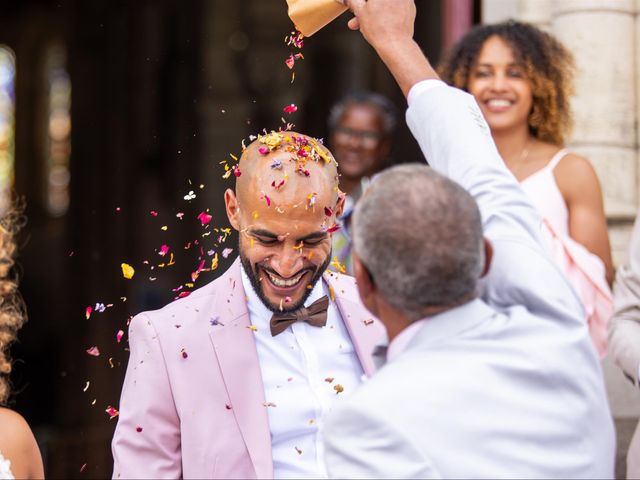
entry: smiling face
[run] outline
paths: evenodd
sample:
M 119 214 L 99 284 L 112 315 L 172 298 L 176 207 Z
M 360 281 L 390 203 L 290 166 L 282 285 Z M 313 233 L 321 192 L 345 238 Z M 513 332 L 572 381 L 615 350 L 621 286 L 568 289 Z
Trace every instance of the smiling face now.
M 390 147 L 390 141 L 385 134 L 382 115 L 378 108 L 368 103 L 350 103 L 346 107 L 330 137 L 331 145 L 339 165 L 341 175 L 348 179 L 359 180 L 365 176 L 371 176 L 379 170 L 382 162 L 389 153 Z
M 491 36 L 484 44 L 481 50 L 476 63 L 471 70 L 468 87 L 469 92 L 475 97 L 492 131 L 497 132 L 519 127 L 526 126 L 533 102 L 532 87 L 530 82 L 527 78 L 525 68 L 515 60 L 512 48 L 498 36 Z
M 281 147 L 265 154 L 258 151 L 265 146 L 257 142 L 248 147 L 239 164 L 242 174 L 237 180 L 236 191 L 227 190 L 225 197 L 228 217 L 233 227 L 240 232 L 239 252 L 243 266 L 256 292 L 266 306 L 273 311 L 292 311 L 301 307 L 331 260 L 331 230 L 341 212 L 343 200 L 337 187 L 337 172 L 334 162 L 317 161 L 311 160 L 301 163 L 297 155 L 287 150 L 287 143 L 283 142 Z M 294 133 L 286 133 L 283 138 L 308 138 Z

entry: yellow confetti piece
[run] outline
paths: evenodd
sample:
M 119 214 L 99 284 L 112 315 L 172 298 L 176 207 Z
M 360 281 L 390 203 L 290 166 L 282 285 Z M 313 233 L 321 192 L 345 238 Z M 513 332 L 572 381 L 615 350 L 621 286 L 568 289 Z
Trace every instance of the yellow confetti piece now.
M 236 161 L 238 161 L 238 159 L 235 155 L 231 154 L 230 153 L 231 158 Z
M 216 252 L 213 258 L 211 266 L 211 271 L 213 271 L 217 269 L 219 264 L 219 260 L 218 255 Z
M 332 302 L 336 301 L 335 300 L 335 294 L 334 290 L 330 285 L 329 287 L 330 297 Z
M 334 257 L 333 260 L 330 265 L 336 268 L 340 273 L 345 274 L 346 272 L 346 267 L 342 264 L 340 262 L 337 257 Z
M 113 360 L 111 356 L 108 360 L 108 362 L 110 366 L 110 368 L 114 368 Z
M 161 230 L 166 231 L 168 230 L 168 226 L 164 225 L 166 226 L 162 226 L 161 229 Z
M 134 268 L 126 263 L 122 263 L 121 265 L 122 271 L 124 278 L 128 279 L 132 279 L 135 273 L 135 272 Z
M 257 327 L 254 325 L 250 325 L 252 326 L 245 327 L 254 332 L 257 331 Z
M 252 213 L 252 217 L 255 221 L 259 216 L 258 211 L 253 211 Z
M 304 246 L 304 242 L 302 241 L 297 245 L 293 246 L 293 249 L 296 251 L 301 251 Z

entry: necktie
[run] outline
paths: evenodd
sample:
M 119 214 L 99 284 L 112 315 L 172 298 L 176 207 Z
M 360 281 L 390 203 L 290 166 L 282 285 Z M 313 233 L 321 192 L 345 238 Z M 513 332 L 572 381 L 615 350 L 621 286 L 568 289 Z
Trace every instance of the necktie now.
M 294 323 L 298 321 L 303 321 L 317 327 L 325 326 L 327 319 L 327 312 L 329 301 L 328 296 L 324 296 L 307 307 L 303 307 L 293 312 L 279 313 L 274 313 L 270 321 L 270 325 L 272 336 L 275 336 L 281 333 Z

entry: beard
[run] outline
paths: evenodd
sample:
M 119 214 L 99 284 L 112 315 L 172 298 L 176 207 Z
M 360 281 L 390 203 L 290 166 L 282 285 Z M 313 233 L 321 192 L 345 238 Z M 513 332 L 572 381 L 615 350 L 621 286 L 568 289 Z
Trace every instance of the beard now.
M 269 310 L 275 313 L 288 312 L 292 312 L 297 310 L 302 307 L 310 295 L 317 282 L 321 279 L 324 272 L 329 266 L 331 259 L 331 252 L 320 266 L 315 269 L 304 293 L 300 300 L 292 304 L 282 304 L 274 305 L 267 299 L 261 282 L 259 278 L 259 270 L 266 270 L 257 263 L 253 266 L 240 248 L 239 254 L 242 266 L 250 281 L 251 285 L 261 301 Z

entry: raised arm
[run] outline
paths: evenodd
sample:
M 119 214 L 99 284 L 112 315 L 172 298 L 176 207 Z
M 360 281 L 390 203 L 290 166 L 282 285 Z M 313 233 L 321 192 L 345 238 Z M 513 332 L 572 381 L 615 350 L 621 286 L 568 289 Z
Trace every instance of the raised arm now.
M 415 19 L 414 0 L 350 0 L 349 5 L 356 17 L 349 24 L 351 29 L 359 29 L 392 73 L 408 100 L 407 122 L 431 167 L 462 185 L 476 200 L 482 216 L 484 235 L 494 244 L 494 255 L 491 269 L 483 284 L 483 298 L 495 307 L 506 308 L 515 305 L 522 305 L 542 316 L 570 321 L 572 325 L 585 324 L 583 308 L 579 299 L 551 260 L 541 233 L 541 218 L 513 175 L 508 171 L 496 148 L 487 125 L 477 104 L 471 95 L 440 82 L 437 75 L 413 38 L 413 26 Z
M 114 460 L 113 478 L 182 478 L 180 428 L 179 420 L 174 404 L 164 359 L 156 331 L 148 317 L 141 314 L 132 319 L 129 330 L 129 340 L 131 353 L 121 396 L 119 418 L 112 444 L 112 449 Z

